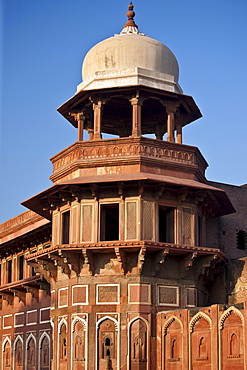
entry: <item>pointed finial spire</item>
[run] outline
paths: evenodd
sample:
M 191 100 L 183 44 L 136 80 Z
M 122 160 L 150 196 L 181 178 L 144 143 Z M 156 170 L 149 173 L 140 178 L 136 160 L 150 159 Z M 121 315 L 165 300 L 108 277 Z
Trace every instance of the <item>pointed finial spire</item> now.
M 124 27 L 120 34 L 140 34 L 138 27 L 135 23 L 134 19 L 135 15 L 135 12 L 133 11 L 134 7 L 131 1 L 130 4 L 128 6 L 128 11 L 126 14 L 126 15 L 128 18 L 128 20 L 124 26 Z
M 134 27 L 138 28 L 138 27 L 135 23 L 134 19 L 135 15 L 135 12 L 133 11 L 134 7 L 131 1 L 130 4 L 128 6 L 128 13 L 127 11 L 126 15 L 128 18 L 128 20 L 124 26 L 124 28 L 127 27 Z

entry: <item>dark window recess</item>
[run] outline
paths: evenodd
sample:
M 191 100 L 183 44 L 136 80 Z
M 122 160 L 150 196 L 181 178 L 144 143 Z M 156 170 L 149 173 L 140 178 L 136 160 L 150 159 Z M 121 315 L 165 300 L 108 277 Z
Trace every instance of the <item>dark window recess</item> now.
M 119 204 L 108 204 L 106 205 L 101 205 L 101 214 L 100 235 L 100 240 L 103 241 L 108 241 L 119 240 Z
M 12 281 L 12 260 L 8 260 L 10 261 L 7 261 L 7 283 L 11 283 Z
M 175 209 L 171 207 L 159 206 L 159 241 L 162 242 L 170 243 L 174 243 L 174 211 Z
M 62 213 L 62 244 L 69 244 L 69 240 L 70 226 L 70 211 L 65 211 L 67 212 Z
M 24 278 L 24 257 L 25 256 L 21 255 L 18 260 L 19 260 L 18 267 L 18 279 L 21 280 Z
M 237 236 L 237 248 L 241 250 L 243 250 L 247 249 L 247 233 L 245 231 L 241 230 L 240 229 L 237 233 L 236 238 Z

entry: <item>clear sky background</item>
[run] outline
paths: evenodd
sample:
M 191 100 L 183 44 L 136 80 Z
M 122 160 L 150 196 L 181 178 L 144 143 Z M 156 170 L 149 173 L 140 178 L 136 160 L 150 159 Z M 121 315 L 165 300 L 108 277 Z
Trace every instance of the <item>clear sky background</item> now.
M 77 140 L 77 131 L 55 109 L 75 94 L 76 87 L 81 81 L 81 64 L 86 53 L 94 44 L 121 31 L 126 19 L 128 0 L 87 1 L 83 0 L 1 0 L 1 38 L 0 42 L 1 52 L 0 80 L 1 84 L 1 133 L 0 152 L 1 156 L 0 223 L 26 210 L 19 203 L 52 185 L 49 179 L 52 169 L 49 158 Z M 180 68 L 180 84 L 185 94 L 192 95 L 204 117 L 184 128 L 184 144 L 198 146 L 210 165 L 206 174 L 209 180 L 239 185 L 247 183 L 246 161 L 247 155 L 247 91 L 247 0 L 133 0 L 136 14 L 135 20 L 139 27 L 140 31 L 166 44 L 173 52 L 178 60 Z

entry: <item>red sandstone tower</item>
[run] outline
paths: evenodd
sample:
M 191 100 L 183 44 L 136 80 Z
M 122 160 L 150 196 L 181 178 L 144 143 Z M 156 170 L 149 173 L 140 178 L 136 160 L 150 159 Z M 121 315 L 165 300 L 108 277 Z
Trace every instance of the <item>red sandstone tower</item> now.
M 139 32 L 134 20 L 133 6 L 130 2 L 127 22 L 120 34 L 100 42 L 89 51 L 84 60 L 82 70 L 83 82 L 78 86 L 76 94 L 57 110 L 78 130 L 78 140 L 51 159 L 53 166 L 52 187 L 22 203 L 43 220 L 40 229 L 36 225 L 31 232 L 42 239 L 52 234 L 51 242 L 36 243 L 36 247 L 20 248 L 34 275 L 9 290 L 9 280 L 1 291 L 2 296 L 27 294 L 32 289 L 38 296 L 35 308 L 30 300 L 28 312 L 50 308 L 51 329 L 49 356 L 52 362 L 46 361 L 42 341 L 33 335 L 26 346 L 39 344 L 34 362 L 30 365 L 30 349 L 26 350 L 19 365 L 15 361 L 17 342 L 13 350 L 12 360 L 16 369 L 69 370 L 118 369 L 127 370 L 174 369 L 216 369 L 211 362 L 218 363 L 218 356 L 212 358 L 206 335 L 202 335 L 203 329 L 197 327 L 193 342 L 198 341 L 201 352 L 189 361 L 187 354 L 189 343 L 182 339 L 181 325 L 186 325 L 188 309 L 224 302 L 224 291 L 219 294 L 217 302 L 212 296 L 214 279 L 219 283 L 226 257 L 218 248 L 208 247 L 208 222 L 214 218 L 233 212 L 233 207 L 224 191 L 208 184 L 204 174 L 207 164 L 199 150 L 182 143 L 182 128 L 202 116 L 192 97 L 183 94 L 178 82 L 178 65 L 175 57 L 165 45 Z M 204 313 L 195 319 L 194 326 L 201 319 L 205 320 L 204 328 L 209 325 Z M 51 295 L 51 301 L 44 305 L 45 290 Z M 28 360 L 24 368 L 24 355 Z M 166 313 L 172 310 L 177 314 Z

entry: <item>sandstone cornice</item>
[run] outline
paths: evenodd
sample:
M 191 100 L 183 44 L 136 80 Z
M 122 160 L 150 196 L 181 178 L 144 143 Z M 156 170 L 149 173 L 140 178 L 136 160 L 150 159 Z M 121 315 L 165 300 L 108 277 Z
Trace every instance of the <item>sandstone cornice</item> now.
M 10 239 L 15 238 L 23 234 L 25 230 L 31 231 L 36 229 L 37 228 L 46 224 L 50 222 L 49 221 L 43 218 L 43 217 L 36 213 L 30 210 L 27 211 L 7 221 L 0 225 L 0 244 L 4 243 Z
M 41 257 L 60 250 L 68 250 L 78 252 L 82 249 L 86 249 L 94 253 L 101 252 L 105 252 L 108 250 L 114 250 L 117 248 L 125 250 L 132 249 L 138 250 L 141 248 L 146 248 L 146 251 L 150 253 L 166 249 L 169 254 L 179 255 L 198 252 L 197 253 L 198 256 L 212 255 L 222 260 L 223 261 L 227 261 L 223 253 L 220 249 L 216 248 L 183 245 L 179 244 L 173 244 L 150 241 L 115 241 L 113 242 L 108 242 L 88 243 L 88 242 L 77 244 L 63 244 L 52 246 L 48 248 L 26 255 L 25 258 L 27 261 Z

